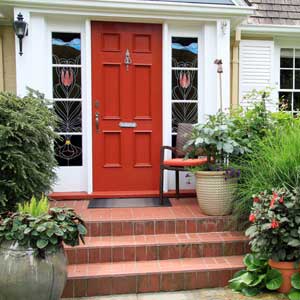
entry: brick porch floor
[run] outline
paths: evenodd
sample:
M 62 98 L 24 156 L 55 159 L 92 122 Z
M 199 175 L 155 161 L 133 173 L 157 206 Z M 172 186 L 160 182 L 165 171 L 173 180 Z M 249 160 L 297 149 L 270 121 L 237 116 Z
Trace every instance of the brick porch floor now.
M 89 297 L 103 295 L 149 292 L 185 290 L 200 288 L 225 286 L 234 272 L 242 268 L 242 255 L 248 251 L 248 242 L 242 233 L 237 231 L 229 216 L 221 217 L 206 216 L 201 212 L 195 199 L 187 198 L 179 200 L 171 199 L 172 207 L 133 208 L 87 209 L 88 201 L 54 201 L 54 205 L 74 207 L 87 223 L 88 233 L 85 245 L 81 245 L 75 248 L 66 247 L 66 253 L 69 259 L 68 276 L 68 282 L 63 297 Z

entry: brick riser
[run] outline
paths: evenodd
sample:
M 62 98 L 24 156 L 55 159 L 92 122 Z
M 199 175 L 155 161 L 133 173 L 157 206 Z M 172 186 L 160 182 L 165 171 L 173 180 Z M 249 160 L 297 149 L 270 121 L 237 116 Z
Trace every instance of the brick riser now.
M 236 269 L 234 270 L 213 271 L 207 272 L 168 273 L 164 274 L 133 276 L 108 278 L 88 279 L 80 279 L 68 280 L 65 292 L 64 292 L 63 297 L 67 298 L 80 297 L 90 297 L 102 295 L 141 293 L 154 292 L 166 292 L 184 290 L 190 290 L 204 288 L 224 287 L 228 285 L 228 280 L 232 278 L 233 274 L 240 269 Z
M 206 257 L 221 256 L 243 255 L 249 251 L 249 245 L 248 241 L 225 241 L 227 242 L 203 243 L 192 244 L 170 245 L 125 246 L 111 247 L 89 248 L 88 247 L 82 248 L 70 248 L 66 249 L 69 264 L 105 263 L 106 262 L 135 261 L 162 260 L 184 258 Z
M 85 222 L 88 230 L 88 236 L 112 236 L 135 235 L 172 234 L 189 233 L 204 233 L 211 232 L 234 231 L 238 228 L 237 227 L 229 216 L 222 217 L 208 217 L 189 219 L 158 220 L 147 220 L 113 221 Z
M 223 262 L 216 264 L 209 263 L 209 266 L 202 266 L 200 261 L 217 259 L 219 258 L 203 258 L 196 261 L 192 261 L 193 267 L 189 266 L 184 270 L 185 268 L 175 266 L 168 267 L 164 266 L 158 271 L 151 268 L 139 274 L 121 274 L 110 272 L 111 275 L 102 276 L 100 265 L 98 272 L 100 275 L 92 277 L 88 275 L 77 278 L 69 278 L 64 292 L 63 297 L 69 298 L 76 297 L 91 297 L 95 296 L 117 294 L 140 293 L 166 291 L 187 290 L 203 288 L 222 287 L 228 285 L 228 280 L 232 277 L 234 273 L 243 268 L 241 257 L 232 257 L 227 260 L 234 261 L 233 264 L 224 264 Z M 94 271 L 96 266 L 93 266 L 93 273 Z M 130 269 L 130 265 L 127 267 Z

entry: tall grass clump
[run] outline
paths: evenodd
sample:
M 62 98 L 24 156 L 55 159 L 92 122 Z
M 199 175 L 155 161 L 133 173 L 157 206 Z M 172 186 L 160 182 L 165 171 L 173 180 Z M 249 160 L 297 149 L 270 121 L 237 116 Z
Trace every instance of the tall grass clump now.
M 263 191 L 270 191 L 274 188 L 278 188 L 285 187 L 290 190 L 300 185 L 300 123 L 295 121 L 286 126 L 279 126 L 276 130 L 272 130 L 266 137 L 257 142 L 257 146 L 252 153 L 248 154 L 244 162 L 241 158 L 240 167 L 242 176 L 234 203 L 234 215 L 239 218 L 246 219 L 250 212 L 254 195 Z

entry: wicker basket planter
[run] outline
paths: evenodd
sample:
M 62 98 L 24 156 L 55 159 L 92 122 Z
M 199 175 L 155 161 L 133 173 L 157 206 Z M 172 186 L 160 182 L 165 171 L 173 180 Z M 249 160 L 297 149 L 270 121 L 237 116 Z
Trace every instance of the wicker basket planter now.
M 200 207 L 203 212 L 208 215 L 219 216 L 226 215 L 230 214 L 232 205 L 231 205 L 234 193 L 236 189 L 237 185 L 237 179 L 235 178 L 225 179 L 225 175 L 224 171 L 199 171 L 195 173 L 196 181 L 196 187 L 197 199 Z

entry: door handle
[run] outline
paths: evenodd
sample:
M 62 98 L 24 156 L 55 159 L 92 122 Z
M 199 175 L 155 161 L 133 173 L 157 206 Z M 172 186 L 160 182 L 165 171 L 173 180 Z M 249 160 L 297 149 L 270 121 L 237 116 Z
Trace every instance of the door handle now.
M 95 118 L 96 130 L 97 134 L 99 131 L 99 113 L 97 112 L 95 114 Z

